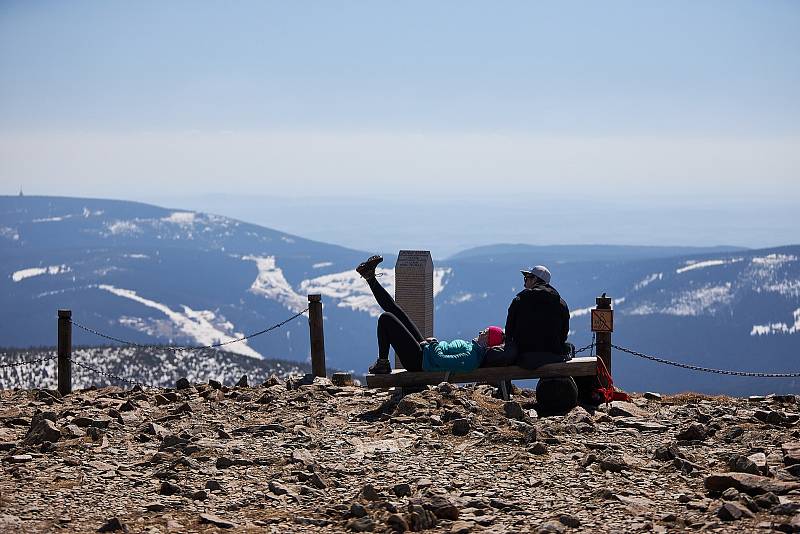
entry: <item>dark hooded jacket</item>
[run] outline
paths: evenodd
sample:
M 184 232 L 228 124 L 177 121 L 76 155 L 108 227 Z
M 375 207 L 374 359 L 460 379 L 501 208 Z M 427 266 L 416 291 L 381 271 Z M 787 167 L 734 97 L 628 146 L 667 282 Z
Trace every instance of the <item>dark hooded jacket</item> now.
M 567 305 L 556 290 L 548 284 L 542 284 L 519 292 L 509 306 L 505 329 L 506 343 L 510 342 L 516 345 L 516 349 L 520 354 L 526 352 L 547 352 L 559 354 L 563 353 L 569 329 L 569 310 Z

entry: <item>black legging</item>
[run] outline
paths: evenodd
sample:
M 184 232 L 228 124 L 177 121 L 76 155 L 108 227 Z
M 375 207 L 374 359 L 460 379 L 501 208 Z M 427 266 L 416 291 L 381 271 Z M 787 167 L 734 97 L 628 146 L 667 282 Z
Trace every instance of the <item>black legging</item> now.
M 388 358 L 390 346 L 395 349 L 395 353 L 405 369 L 412 371 L 422 371 L 422 350 L 419 343 L 425 340 L 416 326 L 375 278 L 369 278 L 368 284 L 378 304 L 385 311 L 378 317 L 377 330 L 379 358 Z

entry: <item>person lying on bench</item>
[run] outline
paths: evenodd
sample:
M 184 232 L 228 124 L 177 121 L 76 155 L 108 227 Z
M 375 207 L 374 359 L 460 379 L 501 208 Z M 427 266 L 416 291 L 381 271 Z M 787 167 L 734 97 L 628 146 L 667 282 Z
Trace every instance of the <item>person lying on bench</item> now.
M 475 339 L 468 341 L 458 339 L 451 341 L 439 341 L 434 338 L 424 338 L 416 326 L 377 280 L 375 274 L 376 267 L 384 259 L 380 256 L 372 256 L 355 269 L 367 282 L 378 304 L 385 311 L 379 316 L 377 325 L 378 359 L 369 369 L 369 374 L 387 374 L 392 372 L 389 360 L 389 348 L 393 348 L 403 367 L 409 371 L 445 371 L 468 372 L 480 367 L 487 348 L 503 344 L 504 338 L 502 329 L 495 326 L 482 330 Z

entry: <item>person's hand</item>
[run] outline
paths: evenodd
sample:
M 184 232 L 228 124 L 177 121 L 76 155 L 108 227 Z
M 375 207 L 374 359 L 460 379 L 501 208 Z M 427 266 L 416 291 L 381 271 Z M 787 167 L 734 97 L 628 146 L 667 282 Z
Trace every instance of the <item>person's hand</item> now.
M 430 343 L 438 343 L 438 339 L 434 337 L 429 337 L 427 338 L 426 338 L 425 342 Z

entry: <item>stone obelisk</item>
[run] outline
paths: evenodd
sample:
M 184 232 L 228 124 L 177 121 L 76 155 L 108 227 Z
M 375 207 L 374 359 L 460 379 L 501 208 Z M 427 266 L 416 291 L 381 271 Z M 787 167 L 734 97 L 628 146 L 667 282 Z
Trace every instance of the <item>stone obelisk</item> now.
M 400 250 L 395 267 L 395 299 L 398 305 L 404 310 L 420 331 L 424 337 L 433 337 L 434 310 L 433 295 L 433 264 L 430 251 L 410 250 Z M 402 367 L 395 356 L 395 368 Z

